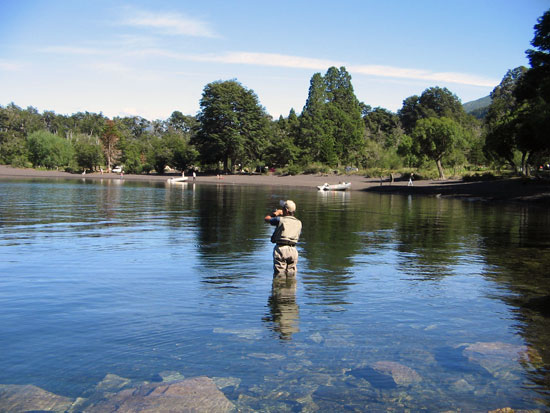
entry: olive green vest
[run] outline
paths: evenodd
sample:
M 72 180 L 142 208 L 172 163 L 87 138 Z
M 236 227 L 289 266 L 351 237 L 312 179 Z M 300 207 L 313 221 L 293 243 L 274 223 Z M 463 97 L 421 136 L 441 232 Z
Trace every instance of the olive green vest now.
M 302 226 L 302 222 L 293 216 L 284 216 L 279 218 L 279 223 L 273 234 L 271 238 L 271 243 L 282 244 L 286 244 L 293 245 L 297 243 L 301 232 Z

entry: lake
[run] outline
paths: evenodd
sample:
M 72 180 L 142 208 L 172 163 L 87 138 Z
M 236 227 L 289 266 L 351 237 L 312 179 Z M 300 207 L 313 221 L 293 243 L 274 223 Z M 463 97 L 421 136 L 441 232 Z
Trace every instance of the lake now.
M 0 384 L 33 385 L 67 398 L 91 397 L 107 375 L 116 375 L 130 383 L 156 382 L 171 377 L 213 377 L 224 395 L 241 411 L 486 411 L 499 408 L 550 410 L 550 211 L 542 207 L 408 196 L 208 184 L 171 185 L 117 180 L 4 180 L 0 180 Z M 296 283 L 272 285 L 272 229 L 262 218 L 276 207 L 281 199 L 294 199 L 303 226 Z

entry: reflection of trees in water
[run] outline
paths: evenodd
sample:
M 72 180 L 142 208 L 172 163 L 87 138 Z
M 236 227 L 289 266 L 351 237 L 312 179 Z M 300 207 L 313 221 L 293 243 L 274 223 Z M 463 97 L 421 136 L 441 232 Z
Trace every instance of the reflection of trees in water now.
M 346 303 L 346 296 L 353 277 L 349 269 L 353 267 L 352 257 L 361 249 L 361 240 L 357 233 L 358 224 L 355 220 L 356 210 L 349 207 L 349 194 L 320 192 L 316 197 L 315 202 L 311 202 L 306 211 L 302 210 L 300 215 L 303 225 L 300 253 L 307 262 L 307 269 L 299 264 L 299 273 L 306 289 L 306 295 L 313 294 L 318 299 L 332 305 Z
M 468 205 L 462 201 L 452 200 L 445 200 L 421 197 L 408 204 L 396 223 L 397 250 L 400 254 L 399 270 L 418 278 L 432 279 L 453 274 L 453 266 L 459 264 L 465 249 L 469 249 L 476 243 L 475 236 L 469 217 Z
M 550 349 L 547 345 L 550 341 L 550 234 L 550 215 L 539 208 L 519 207 L 515 206 L 499 210 L 498 213 L 486 214 L 480 222 L 480 228 L 482 253 L 490 270 L 488 275 L 496 282 L 504 287 L 503 293 L 493 298 L 502 300 L 514 308 L 513 313 L 518 321 L 516 327 L 528 346 L 532 349 L 525 365 L 529 379 L 547 398 L 550 387 Z
M 197 192 L 195 203 L 195 213 L 197 220 L 197 230 L 198 256 L 203 266 L 210 271 L 205 272 L 207 278 L 206 282 L 229 285 L 243 277 L 242 268 L 243 258 L 248 258 L 266 242 L 265 232 L 266 228 L 263 219 L 269 206 L 260 192 L 248 187 L 230 187 L 222 185 L 214 186 L 204 185 Z

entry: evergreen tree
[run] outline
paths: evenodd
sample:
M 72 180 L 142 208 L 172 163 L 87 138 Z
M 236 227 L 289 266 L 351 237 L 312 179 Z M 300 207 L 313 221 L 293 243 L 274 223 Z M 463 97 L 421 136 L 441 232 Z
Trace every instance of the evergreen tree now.
M 307 101 L 300 119 L 301 129 L 298 140 L 298 145 L 305 153 L 307 161 L 317 161 L 334 165 L 346 162 L 357 162 L 360 150 L 364 142 L 364 127 L 361 115 L 361 106 L 354 93 L 351 81 L 351 77 L 344 67 L 338 68 L 330 67 L 324 77 L 318 73 L 314 74 L 311 80 Z

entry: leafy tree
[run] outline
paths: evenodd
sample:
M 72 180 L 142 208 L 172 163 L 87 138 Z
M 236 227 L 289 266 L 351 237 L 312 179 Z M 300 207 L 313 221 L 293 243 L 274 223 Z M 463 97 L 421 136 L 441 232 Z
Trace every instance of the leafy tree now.
M 0 131 L 0 164 L 11 164 L 15 166 L 25 166 L 28 159 L 28 155 L 27 146 L 25 140 L 15 135 L 9 131 Z
M 398 111 L 398 115 L 400 119 L 402 125 L 406 133 L 410 134 L 414 128 L 417 120 L 422 118 L 423 114 L 420 105 L 420 97 L 416 94 L 405 99 L 403 102 L 402 108 Z
M 148 158 L 156 172 L 159 174 L 164 174 L 165 168 L 169 165 L 171 161 L 173 156 L 172 152 L 166 143 L 162 138 L 158 136 L 153 136 L 150 141 L 150 150 Z
M 515 93 L 520 105 L 517 115 L 520 145 L 530 153 L 531 162 L 539 161 L 539 158 L 550 156 L 550 52 L 550 9 L 538 19 L 538 23 L 534 26 L 535 35 L 531 43 L 536 49 L 527 50 L 531 68 L 527 71 L 518 84 Z
M 198 126 L 197 117 L 183 115 L 180 111 L 174 111 L 171 115 L 167 121 L 168 126 L 173 129 L 190 137 L 194 133 Z
M 398 112 L 402 125 L 406 133 L 410 134 L 414 128 L 418 120 L 433 117 L 445 117 L 456 121 L 462 124 L 466 120 L 467 116 L 458 97 L 446 88 L 432 87 L 425 90 L 420 96 L 414 95 L 404 100 L 402 108 Z
M 373 109 L 369 106 L 365 106 L 363 110 L 363 117 L 367 132 L 367 138 L 375 141 L 380 144 L 385 148 L 396 146 L 398 142 L 399 138 L 402 134 L 400 121 L 398 115 L 386 109 L 379 107 Z
M 79 167 L 85 170 L 94 170 L 96 166 L 98 166 L 102 164 L 104 160 L 102 148 L 98 138 L 83 134 L 78 134 L 74 143 L 73 143 L 76 161 Z
M 72 115 L 71 116 L 67 125 L 66 130 L 69 140 L 74 135 L 78 133 L 86 134 L 90 136 L 101 136 L 106 126 L 107 118 L 101 114 L 92 113 L 85 111 L 87 112 L 78 112 Z
M 288 120 L 281 118 L 275 123 L 272 126 L 271 140 L 265 152 L 263 159 L 268 165 L 278 167 L 283 167 L 294 164 L 299 157 L 300 149 L 294 144 L 294 140 L 292 134 L 291 118 L 290 115 Z
M 35 167 L 45 167 L 51 169 L 62 167 L 66 167 L 70 165 L 74 154 L 71 144 L 65 139 L 44 130 L 30 133 L 27 139 L 30 160 Z
M 166 146 L 168 147 L 171 153 L 170 165 L 182 171 L 187 169 L 195 162 L 199 155 L 195 148 L 191 145 L 188 142 L 181 134 L 170 134 L 164 138 Z
M 214 163 L 223 162 L 224 170 L 228 171 L 230 167 L 240 163 L 245 164 L 256 160 L 264 150 L 267 144 L 268 119 L 264 109 L 260 105 L 257 97 L 253 91 L 247 89 L 235 80 L 229 81 L 219 81 L 208 84 L 204 89 L 200 103 L 201 110 L 198 116 L 199 125 L 197 133 L 191 143 L 197 146 L 202 160 L 206 163 Z
M 131 137 L 138 139 L 144 135 L 151 129 L 152 125 L 150 121 L 141 117 L 137 116 L 129 117 L 119 118 L 115 119 L 115 123 L 119 131 L 122 132 L 122 129 L 126 129 Z
M 442 164 L 442 160 L 445 155 L 450 155 L 457 147 L 463 139 L 463 133 L 462 129 L 458 123 L 451 119 L 444 117 L 438 118 L 433 117 L 429 118 L 421 119 L 416 123 L 412 136 L 414 141 L 417 146 L 417 151 L 435 161 L 438 169 L 440 179 L 445 179 L 445 176 Z
M 519 104 L 515 96 L 515 91 L 520 81 L 527 71 L 526 67 L 518 67 L 507 72 L 500 83 L 491 93 L 492 102 L 489 108 L 485 119 L 486 131 L 484 150 L 489 156 L 496 160 L 503 159 L 516 169 L 518 168 L 515 162 L 515 152 L 520 150 L 519 140 L 518 115 Z M 523 158 L 525 161 L 527 153 L 523 153 Z
M 422 118 L 435 117 L 444 117 L 461 122 L 464 120 L 465 114 L 463 107 L 458 97 L 446 88 L 432 87 L 425 90 L 420 97 L 419 101 L 423 114 Z

